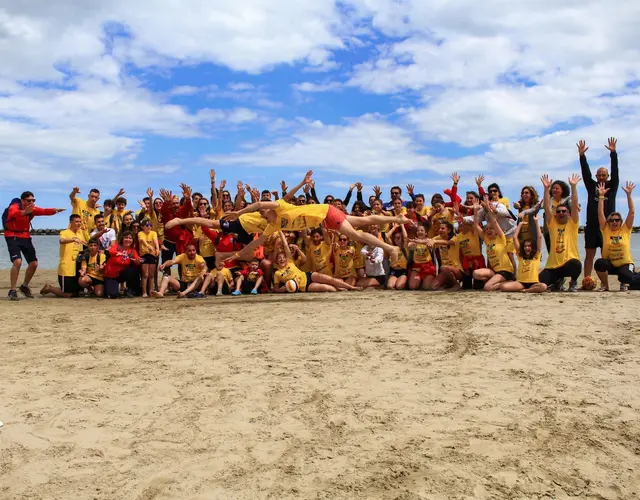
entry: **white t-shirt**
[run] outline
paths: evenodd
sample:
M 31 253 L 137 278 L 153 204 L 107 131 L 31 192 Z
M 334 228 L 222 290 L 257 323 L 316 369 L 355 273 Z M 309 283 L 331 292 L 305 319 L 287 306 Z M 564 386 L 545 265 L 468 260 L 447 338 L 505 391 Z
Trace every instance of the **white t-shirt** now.
M 98 238 L 100 250 L 106 250 L 117 240 L 117 236 L 115 230 L 110 227 L 103 235 Z M 94 229 L 90 236 L 94 238 L 99 231 Z
M 365 245 L 362 249 L 361 252 L 365 259 L 365 272 L 368 277 L 385 276 L 385 271 L 383 263 L 384 259 L 384 252 L 382 248 Z

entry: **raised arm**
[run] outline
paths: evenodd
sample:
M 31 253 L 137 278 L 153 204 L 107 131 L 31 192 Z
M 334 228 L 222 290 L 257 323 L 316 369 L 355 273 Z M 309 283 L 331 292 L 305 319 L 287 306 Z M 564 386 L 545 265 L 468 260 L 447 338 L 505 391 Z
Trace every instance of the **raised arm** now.
M 523 224 L 523 220 L 519 222 L 513 235 L 513 242 L 516 253 L 518 253 L 520 248 L 520 245 L 518 237 L 522 228 Z
M 351 199 L 353 190 L 356 186 L 356 183 L 352 184 L 351 184 L 347 193 L 343 200 L 343 203 L 345 207 L 348 207 L 349 203 Z
M 320 203 L 315 190 L 315 183 L 316 182 L 312 181 L 309 183 L 310 187 L 311 199 L 312 199 L 317 203 L 315 204 L 320 204 Z
M 633 225 L 635 212 L 634 207 L 634 202 L 632 196 L 632 192 L 636 185 L 630 182 L 627 182 L 625 186 L 622 187 L 623 191 L 625 192 L 627 196 L 628 210 L 628 214 L 624 224 L 630 229 L 633 229 Z
M 601 231 L 606 228 L 607 220 L 604 211 L 604 203 L 606 195 L 609 190 L 610 189 L 606 188 L 604 183 L 600 183 L 597 188 L 598 200 L 598 216 L 599 226 Z
M 80 193 L 80 189 L 77 187 L 73 187 L 72 191 L 70 192 L 69 197 L 71 201 L 72 206 L 74 205 L 76 197 L 76 195 Z
M 284 250 L 287 259 L 291 261 L 293 261 L 293 259 L 291 251 L 288 245 L 288 243 L 284 234 L 284 232 L 280 231 L 279 230 L 279 235 L 283 248 L 283 252 Z
M 549 178 L 548 174 L 545 174 L 541 177 L 541 181 L 543 185 L 544 196 L 543 199 L 543 206 L 546 217 L 551 217 L 552 215 L 551 201 L 550 188 L 552 181 L 553 180 Z
M 481 225 L 480 222 L 480 218 L 479 214 L 481 209 L 480 205 L 476 203 L 473 206 L 474 215 L 473 216 L 475 230 L 479 237 L 484 241 L 485 235 L 484 230 Z
M 589 165 L 586 158 L 585 152 L 589 149 L 584 140 L 580 140 L 576 145 L 578 150 L 582 176 L 583 177 L 585 186 L 590 197 L 594 196 L 595 192 L 596 184 L 592 176 Z
M 301 189 L 304 185 L 309 184 L 312 180 L 313 171 L 309 170 L 306 174 L 304 178 L 299 184 L 295 186 L 288 192 L 284 195 L 282 199 L 288 203 L 294 197 L 296 192 Z
M 569 178 L 569 183 L 571 187 L 571 200 L 572 204 L 571 211 L 571 218 L 575 223 L 579 223 L 579 201 L 578 196 L 577 183 L 581 180 L 580 175 L 574 174 Z
M 242 201 L 244 200 L 245 192 L 244 187 L 242 181 L 238 181 L 237 184 L 237 193 L 234 202 L 234 208 L 236 211 L 241 209 L 242 207 Z
M 604 146 L 610 151 L 611 173 L 611 179 L 610 184 L 612 193 L 610 194 L 615 197 L 617 195 L 617 191 L 619 184 L 619 179 L 618 158 L 616 149 L 617 145 L 617 140 L 614 136 L 608 139 L 608 145 Z
M 211 194 L 211 207 L 216 208 L 218 203 L 218 197 L 215 185 L 215 181 L 216 175 L 215 169 L 211 169 L 210 172 Z

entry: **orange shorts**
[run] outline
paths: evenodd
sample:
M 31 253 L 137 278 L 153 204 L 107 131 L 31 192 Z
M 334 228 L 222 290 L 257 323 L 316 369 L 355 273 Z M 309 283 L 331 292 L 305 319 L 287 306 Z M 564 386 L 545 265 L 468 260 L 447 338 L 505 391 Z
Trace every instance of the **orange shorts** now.
M 461 260 L 463 271 L 470 271 L 468 270 L 474 271 L 474 270 L 486 268 L 484 257 L 481 255 L 476 256 L 462 256 L 462 260 Z
M 337 231 L 339 231 L 342 224 L 347 217 L 347 215 L 332 205 L 330 205 L 325 219 L 323 222 L 323 226 L 327 229 Z
M 411 269 L 418 272 L 418 276 L 421 280 L 429 276 L 436 276 L 436 268 L 434 262 L 429 262 L 425 263 L 414 263 Z

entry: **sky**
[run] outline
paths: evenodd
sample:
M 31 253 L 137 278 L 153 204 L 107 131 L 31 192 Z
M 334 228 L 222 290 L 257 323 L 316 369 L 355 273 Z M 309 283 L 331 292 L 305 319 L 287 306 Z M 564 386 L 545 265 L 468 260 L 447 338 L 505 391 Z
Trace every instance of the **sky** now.
M 99 187 L 105 200 L 123 187 L 133 209 L 147 187 L 177 190 L 180 181 L 206 193 L 211 168 L 233 188 L 239 179 L 261 189 L 275 190 L 283 178 L 291 187 L 313 168 L 318 193 L 343 197 L 351 183 L 363 182 L 367 198 L 375 184 L 381 186 L 387 200 L 390 186 L 412 184 L 428 197 L 449 186 L 452 171 L 460 173 L 462 190 L 475 188 L 473 178 L 482 173 L 514 201 L 525 183 L 539 187 L 542 172 L 564 180 L 579 169 L 575 143 L 584 138 L 590 147 L 587 156 L 593 169 L 608 164 L 607 137 L 618 137 L 622 181 L 638 181 L 633 164 L 640 150 L 640 2 L 592 0 L 537 1 L 501 0 L 348 0 L 342 1 L 244 0 L 236 3 L 213 0 L 57 0 L 0 1 L 0 202 L 4 207 L 24 190 L 32 190 L 40 207 L 69 207 L 68 193 L 77 185 L 85 197 L 91 187 Z M 33 221 L 35 227 L 65 227 L 65 214 Z

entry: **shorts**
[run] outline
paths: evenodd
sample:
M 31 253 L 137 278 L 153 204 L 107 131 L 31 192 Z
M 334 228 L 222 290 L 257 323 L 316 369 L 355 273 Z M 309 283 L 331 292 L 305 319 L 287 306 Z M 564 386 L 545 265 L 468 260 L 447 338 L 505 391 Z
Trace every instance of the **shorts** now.
M 222 290 L 222 294 L 224 295 L 228 295 L 232 292 L 230 292 L 229 284 L 225 281 L 226 282 L 223 282 Z M 212 288 L 212 292 L 217 295 L 218 290 L 218 286 L 216 282 L 214 282 Z
M 425 263 L 414 263 L 411 269 L 418 272 L 418 276 L 421 280 L 429 276 L 436 276 L 436 268 L 434 262 L 429 262 Z
M 251 294 L 252 290 L 254 289 L 255 285 L 256 282 L 246 281 L 246 280 L 242 282 L 241 287 L 241 292 L 244 294 Z M 260 293 L 260 288 L 258 288 L 256 292 Z
M 176 253 L 176 244 L 165 239 L 163 242 L 164 247 L 168 249 L 166 250 L 161 250 L 161 255 L 162 261 L 163 263 L 172 259 Z
M 390 271 L 389 276 L 395 277 L 398 278 L 402 276 L 407 276 L 407 269 L 397 269 L 391 268 Z
M 506 281 L 515 281 L 515 277 L 514 273 L 507 271 L 499 271 L 495 273 L 495 274 L 499 275 L 505 278 Z
M 505 249 L 507 253 L 514 254 L 516 253 L 514 244 L 513 239 L 513 237 L 509 237 L 511 238 L 507 238 L 507 243 Z
M 593 249 L 602 248 L 603 244 L 603 240 L 601 231 L 598 225 L 591 225 L 587 224 L 584 229 L 585 249 Z
M 385 275 L 382 275 L 378 276 L 368 276 L 368 278 L 375 279 L 378 283 L 380 286 L 384 286 L 386 282 L 386 277 Z
M 325 220 L 323 221 L 323 225 L 326 229 L 330 230 L 339 231 L 343 223 L 346 219 L 347 215 L 332 205 L 329 206 Z
M 203 257 L 207 267 L 208 271 L 212 271 L 212 270 L 216 269 L 215 256 L 212 256 L 208 257 Z
M 91 286 L 93 286 L 104 285 L 104 281 L 87 275 L 87 276 L 91 281 Z
M 23 256 L 27 263 L 29 263 L 37 261 L 36 252 L 31 238 L 26 238 L 6 237 L 5 239 L 7 243 L 8 250 L 11 262 L 21 258 L 21 254 Z
M 188 282 L 180 281 L 179 279 L 180 288 L 180 292 L 184 292 L 193 282 Z
M 80 286 L 79 288 L 77 277 L 63 276 L 58 275 L 58 282 L 61 289 L 63 293 L 71 293 L 75 297 L 79 296 Z
M 313 281 L 312 282 L 312 278 L 313 272 L 306 272 L 307 283 L 306 284 L 305 291 L 306 293 L 309 289 L 309 288 Z
M 253 240 L 253 236 L 246 231 L 243 227 L 239 220 L 229 221 L 231 220 L 221 219 L 220 224 L 221 231 L 225 234 L 237 234 L 237 241 L 244 245 L 250 244 Z
M 523 289 L 528 289 L 537 284 L 539 283 L 526 283 L 520 282 L 520 284 L 525 288 Z
M 146 264 L 155 265 L 158 263 L 158 257 L 154 256 L 150 254 L 146 254 L 142 256 L 142 264 Z
M 473 271 L 478 269 L 482 269 L 486 268 L 484 257 L 481 255 L 476 256 L 463 256 L 461 261 L 462 265 L 464 271 L 469 271 L 469 270 Z

